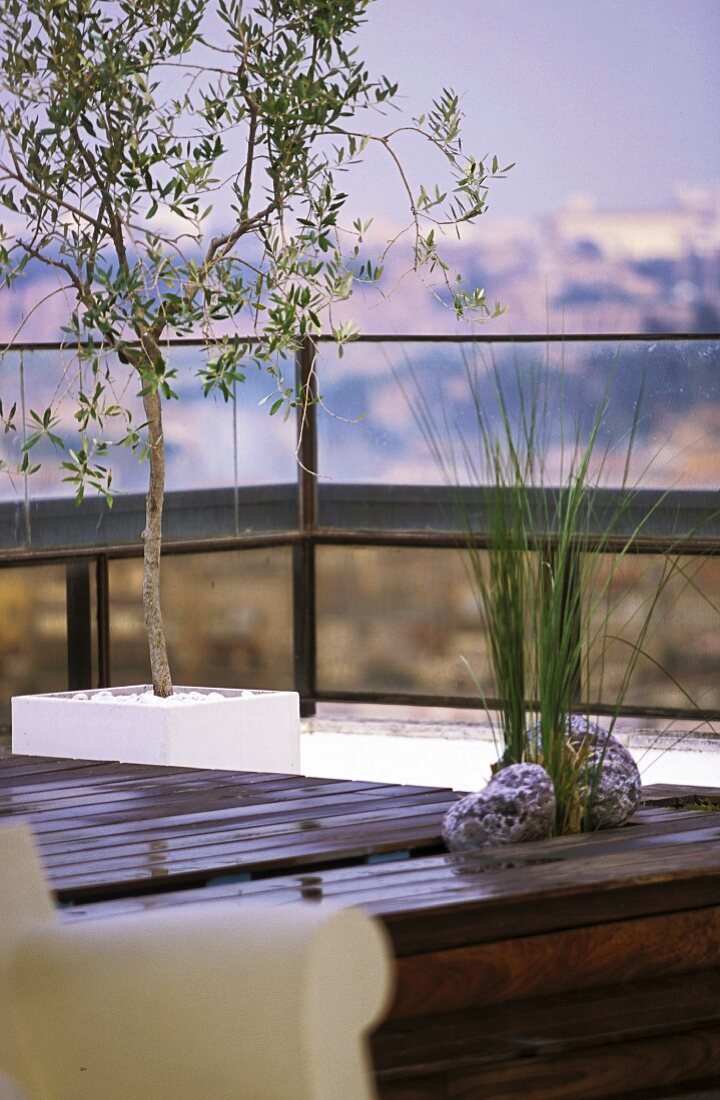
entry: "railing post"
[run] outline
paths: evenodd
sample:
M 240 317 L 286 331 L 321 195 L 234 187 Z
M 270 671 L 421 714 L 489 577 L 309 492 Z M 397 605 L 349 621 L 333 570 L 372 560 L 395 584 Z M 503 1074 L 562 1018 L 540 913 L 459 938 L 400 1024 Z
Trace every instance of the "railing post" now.
M 298 522 L 302 540 L 293 549 L 293 599 L 294 675 L 295 689 L 300 693 L 301 716 L 310 716 L 315 713 L 316 679 L 316 615 L 315 534 L 318 516 L 317 475 L 318 448 L 316 410 L 318 391 L 315 371 L 317 348 L 312 338 L 305 336 L 296 353 L 296 389 L 300 398 L 297 413 L 298 468 Z
M 109 617 L 109 575 L 107 555 L 103 554 L 96 559 L 96 606 L 97 628 L 97 667 L 98 671 L 97 682 L 97 687 L 110 687 L 110 640 Z
M 89 563 L 88 559 L 70 560 L 66 564 L 66 603 L 68 688 L 72 691 L 86 689 L 92 687 L 92 647 L 90 578 Z

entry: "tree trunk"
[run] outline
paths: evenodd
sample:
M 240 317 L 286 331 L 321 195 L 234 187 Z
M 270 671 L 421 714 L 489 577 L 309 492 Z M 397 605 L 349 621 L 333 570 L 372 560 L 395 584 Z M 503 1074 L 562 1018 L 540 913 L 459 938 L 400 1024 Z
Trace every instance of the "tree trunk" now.
M 144 546 L 143 593 L 144 618 L 149 647 L 152 683 L 154 694 L 163 697 L 173 695 L 160 603 L 160 562 L 162 531 L 162 516 L 165 480 L 165 463 L 161 397 L 156 391 L 144 394 L 143 403 L 148 426 L 150 446 L 150 466 L 148 492 L 146 498 L 146 522 L 142 537 Z

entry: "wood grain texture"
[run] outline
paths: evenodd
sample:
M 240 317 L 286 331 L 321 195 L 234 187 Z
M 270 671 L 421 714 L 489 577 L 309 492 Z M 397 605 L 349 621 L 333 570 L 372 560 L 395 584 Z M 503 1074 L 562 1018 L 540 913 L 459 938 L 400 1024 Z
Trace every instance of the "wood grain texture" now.
M 720 1082 L 720 1026 L 678 1035 L 574 1051 L 567 1054 L 519 1060 L 474 1071 L 460 1067 L 446 1074 L 443 1096 L 449 1100 L 574 1100 L 631 1100 L 640 1089 L 657 1088 L 660 1092 L 670 1085 L 710 1079 Z
M 593 990 L 385 1023 L 372 1038 L 373 1059 L 382 1097 L 515 1096 L 624 1096 L 629 1100 L 640 1100 L 640 1096 L 666 1096 L 673 1083 L 684 1093 L 693 1081 L 706 1083 L 719 1073 L 716 1029 L 720 1027 L 720 969 L 597 988 Z M 660 1074 L 655 1063 L 645 1066 L 647 1055 L 663 1049 Z M 664 1072 L 668 1060 L 673 1073 Z M 715 1033 L 712 1043 L 704 1041 Z
M 411 1068 L 426 1072 L 453 1068 L 460 1061 L 486 1064 L 539 1054 L 558 1053 L 589 1046 L 616 1043 L 720 1025 L 720 968 L 652 978 L 520 1001 L 387 1022 L 374 1034 L 373 1047 L 376 1069 L 386 1077 L 401 1077 Z
M 716 1083 L 715 1097 L 720 1096 L 720 1025 L 655 1037 L 608 1044 L 596 1044 L 573 1050 L 534 1055 L 526 1052 L 513 1058 L 483 1059 L 456 1055 L 451 1064 L 435 1071 L 426 1064 L 404 1075 L 377 1074 L 379 1097 L 384 1100 L 525 1100 L 638 1100 L 642 1097 L 664 1097 L 675 1087 L 685 1096 L 695 1082 L 698 1087 Z
M 696 971 L 720 965 L 720 906 L 696 911 L 622 921 L 530 937 L 526 937 L 397 959 L 397 992 L 388 1018 L 401 1019 L 543 996 L 550 999 L 562 993 L 610 983 Z
M 427 852 L 439 849 L 441 819 L 458 794 L 437 788 L 268 774 L 152 768 L 141 766 L 14 757 L 0 763 L 0 817 L 24 819 L 31 823 L 52 888 L 61 900 L 73 899 L 82 901 L 203 885 L 220 876 L 244 876 L 331 866 L 399 852 Z

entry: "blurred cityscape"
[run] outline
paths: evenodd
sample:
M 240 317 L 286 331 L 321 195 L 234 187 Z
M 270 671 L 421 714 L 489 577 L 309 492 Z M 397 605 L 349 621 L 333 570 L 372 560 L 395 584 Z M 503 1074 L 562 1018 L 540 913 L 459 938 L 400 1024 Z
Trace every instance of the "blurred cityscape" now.
M 363 333 L 392 333 L 491 332 L 530 333 L 717 332 L 720 327 L 720 180 L 713 188 L 677 187 L 674 200 L 663 208 L 607 209 L 590 197 L 576 194 L 561 208 L 536 219 L 495 219 L 491 208 L 461 242 L 449 237 L 442 245 L 449 260 L 471 285 L 486 287 L 489 302 L 499 301 L 508 307 L 505 316 L 479 328 L 458 327 L 451 312 L 418 281 L 406 278 L 409 254 L 401 247 L 390 250 L 380 290 L 358 293 L 336 314 L 353 316 Z M 4 292 L 0 301 L 0 340 L 58 340 L 72 305 L 68 295 L 59 291 L 62 282 L 46 270 L 31 265 L 11 292 Z M 367 239 L 378 255 L 397 232 L 397 226 L 376 226 Z
M 493 297 L 509 304 L 509 323 L 512 332 L 622 333 L 685 332 L 720 332 L 720 185 L 716 190 L 678 189 L 675 204 L 664 209 L 605 210 L 587 196 L 575 196 L 558 212 L 536 223 L 515 222 L 493 227 L 489 216 L 484 241 L 478 250 L 478 263 Z

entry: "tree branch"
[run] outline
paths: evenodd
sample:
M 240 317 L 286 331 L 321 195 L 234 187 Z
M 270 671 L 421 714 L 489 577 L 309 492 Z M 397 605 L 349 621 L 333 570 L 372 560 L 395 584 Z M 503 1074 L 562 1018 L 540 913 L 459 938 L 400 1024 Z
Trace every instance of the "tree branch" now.
M 73 215 L 79 219 L 94 227 L 98 225 L 109 233 L 109 226 L 105 224 L 96 216 L 89 214 L 81 208 L 69 202 L 57 193 L 50 193 L 26 178 L 21 172 L 11 170 L 7 164 L 0 162 L 0 169 L 4 174 L 1 178 L 15 181 L 19 183 L 30 193 L 40 198 L 47 203 L 51 203 Z

